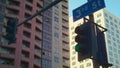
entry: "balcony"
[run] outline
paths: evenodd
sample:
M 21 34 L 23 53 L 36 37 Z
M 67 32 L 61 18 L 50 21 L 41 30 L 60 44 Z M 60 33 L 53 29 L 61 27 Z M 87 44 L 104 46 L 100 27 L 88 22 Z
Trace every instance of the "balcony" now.
M 30 51 L 29 47 L 27 47 L 27 46 L 23 44 L 22 47 L 23 50 L 26 51 Z
M 40 57 L 41 57 L 41 50 L 35 49 L 35 54 Z
M 14 58 L 15 57 L 14 54 L 9 53 L 11 52 L 5 51 L 0 51 L 0 57 L 9 58 Z
M 23 35 L 23 39 L 27 41 L 30 41 L 30 38 Z
M 3 64 L 0 62 L 0 67 L 3 68 L 14 68 L 14 66 L 13 65 Z
M 15 54 L 15 49 L 13 48 L 0 48 L 0 53 L 7 54 Z
M 30 15 L 33 13 L 31 11 L 26 9 L 25 12 Z
M 35 35 L 41 39 L 42 39 L 42 33 L 39 31 L 34 32 L 37 34 Z
M 63 66 L 68 67 L 69 68 L 70 64 L 70 61 L 63 58 Z
M 37 20 L 40 20 L 35 22 L 40 24 L 42 21 L 42 17 L 43 16 L 39 15 L 37 16 Z
M 68 20 L 68 15 L 62 14 L 63 19 Z
M 6 15 L 7 17 L 18 18 L 18 15 L 15 14 L 10 12 L 7 12 Z
M 69 51 L 69 45 L 64 43 L 62 43 L 63 50 L 64 49 L 66 50 Z
M 68 7 L 68 3 L 64 1 L 62 1 L 62 5 L 65 5 L 63 6 Z
M 18 17 L 19 13 L 19 11 L 15 9 L 6 9 L 6 12 L 5 13 L 7 17 L 14 17 L 12 18 L 16 17 L 14 18 Z
M 15 1 L 11 0 L 8 0 L 7 3 L 7 7 L 9 8 L 16 9 L 20 10 L 19 9 L 20 4 L 19 1 L 15 0 L 17 1 L 13 0 Z
M 30 28 L 29 28 L 25 26 L 24 25 L 24 30 L 29 32 L 30 30 Z
M 42 24 L 38 23 L 36 23 L 36 27 L 41 30 L 42 30 Z
M 38 8 L 42 8 L 43 6 L 43 1 L 38 0 L 37 8 L 38 6 Z
M 36 39 L 35 42 L 36 45 L 40 47 L 41 47 L 42 42 L 41 41 Z
M 1 46 L 3 47 L 14 48 L 16 47 L 15 44 L 12 44 L 8 46 L 8 45 L 5 41 L 3 44 L 3 41 Z
M 0 58 L 0 68 L 15 68 L 13 67 L 14 63 L 14 60 L 12 59 L 4 58 Z
M 68 8 L 64 6 L 62 6 L 62 11 L 67 14 L 68 10 Z
M 24 61 L 29 62 L 29 58 L 24 56 L 23 54 L 22 57 L 22 61 Z
M 62 52 L 63 56 L 64 57 L 69 59 L 70 55 L 69 56 L 69 52 L 63 50 Z
M 34 60 L 34 64 L 40 67 L 41 65 L 41 59 L 35 58 Z
M 68 27 L 69 25 L 68 26 L 68 21 L 64 20 L 62 20 L 62 22 L 63 26 Z
M 65 35 L 68 35 L 69 33 L 68 29 L 63 27 L 62 26 L 62 30 Z
M 68 43 L 69 41 L 69 40 L 68 36 L 62 35 L 62 38 L 64 42 Z

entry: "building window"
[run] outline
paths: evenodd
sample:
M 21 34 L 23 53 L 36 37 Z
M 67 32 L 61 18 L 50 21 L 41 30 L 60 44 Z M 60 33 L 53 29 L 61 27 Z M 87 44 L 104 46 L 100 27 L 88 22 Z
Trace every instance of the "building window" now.
M 80 65 L 80 68 L 84 68 L 84 65 Z
M 28 11 L 32 11 L 32 7 L 28 5 L 25 5 L 25 7 Z
M 44 30 L 51 33 L 52 31 L 52 27 L 45 24 L 44 23 L 43 28 Z
M 42 62 L 43 67 L 46 68 L 51 68 L 51 64 L 52 65 L 50 61 L 43 59 Z
M 106 23 L 109 23 L 109 20 L 107 19 L 105 19 Z
M 105 17 L 108 17 L 107 13 L 105 13 Z
M 26 13 L 25 14 L 25 18 L 27 18 L 31 16 L 30 14 Z
M 13 0 L 8 0 L 8 3 L 9 5 L 20 6 L 20 2 Z
M 54 19 L 55 22 L 58 23 L 59 23 L 59 18 L 55 16 Z
M 29 63 L 24 61 L 22 61 L 20 67 L 21 68 L 29 68 Z
M 25 58 L 29 58 L 29 52 L 23 51 L 22 52 L 22 57 Z
M 109 46 L 109 50 L 112 50 L 112 46 Z
M 44 15 L 51 17 L 52 16 L 52 12 L 50 11 L 46 11 L 45 10 Z
M 117 64 L 119 64 L 119 60 L 115 60 L 115 64 L 119 65 Z
M 52 40 L 52 36 L 50 34 L 44 33 L 43 34 L 43 38 L 50 41 Z
M 113 19 L 110 15 L 109 18 L 111 21 Z
M 9 65 L 14 65 L 14 60 L 13 59 L 1 58 L 0 59 L 0 64 Z
M 100 12 L 98 15 L 97 13 L 97 18 L 101 17 L 102 15 Z
M 59 30 L 59 26 L 54 26 L 54 29 Z
M 22 41 L 23 47 L 28 48 L 30 47 L 30 42 L 24 40 Z
M 111 44 L 111 41 L 109 39 L 107 40 L 108 44 Z
M 114 67 L 117 68 L 119 68 L 119 66 Z
M 26 0 L 31 3 L 34 1 L 32 0 Z
M 117 20 L 115 18 L 114 22 L 117 23 Z
M 7 13 L 10 14 L 15 15 L 19 15 L 19 11 L 18 10 L 9 8 L 8 10 L 7 8 Z
M 58 54 L 57 55 L 59 54 L 59 49 L 58 48 L 54 48 L 54 54 Z
M 87 67 L 91 66 L 91 63 L 87 63 L 86 66 Z
M 120 54 L 120 50 L 118 50 L 118 54 Z
M 25 27 L 29 29 L 31 28 L 31 24 L 29 23 L 24 23 L 24 27 Z
M 30 38 L 31 34 L 29 32 L 25 31 L 23 31 L 23 35 L 26 37 Z
M 113 26 L 113 22 L 110 22 L 110 25 Z
M 116 55 L 115 53 L 114 56 L 117 60 L 118 56 L 117 53 Z
M 40 9 L 43 7 L 38 3 L 37 2 L 37 7 Z
M 101 23 L 101 20 L 100 19 L 95 22 L 97 23 Z
M 53 7 L 58 8 L 59 8 L 59 5 L 56 5 Z
M 54 56 L 54 62 L 59 63 L 59 58 L 56 56 Z
M 109 55 L 112 56 L 113 56 L 113 54 L 110 50 L 109 52 Z
M 54 33 L 54 37 L 59 38 L 59 33 L 55 31 Z
M 113 52 L 117 52 L 117 50 L 115 46 L 113 49 Z
M 5 9 L 3 6 L 0 6 L 0 12 L 4 13 Z
M 63 64 L 67 64 L 67 59 L 63 58 Z
M 45 23 L 52 24 L 52 22 L 51 18 L 45 17 L 44 15 L 43 19 Z
M 1 54 L 10 55 L 11 53 L 11 55 L 15 54 L 15 49 L 13 48 L 1 48 L 0 54 L 1 52 Z
M 59 14 L 58 10 L 55 9 L 54 14 L 58 16 L 59 16 Z
M 111 56 L 110 58 L 110 62 L 114 62 L 113 58 Z
M 73 55 L 72 60 L 75 60 L 75 56 L 74 57 Z
M 56 39 L 54 39 L 54 44 L 55 46 L 59 46 L 59 41 Z
M 120 49 L 120 43 L 118 46 L 118 49 Z
M 72 65 L 75 65 L 76 63 L 77 62 L 72 62 Z

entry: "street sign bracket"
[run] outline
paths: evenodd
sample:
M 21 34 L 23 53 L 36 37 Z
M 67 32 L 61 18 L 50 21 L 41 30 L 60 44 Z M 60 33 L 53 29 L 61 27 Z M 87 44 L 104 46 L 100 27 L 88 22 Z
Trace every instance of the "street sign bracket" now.
M 86 20 L 89 21 L 98 27 L 102 28 L 103 30 L 100 32 L 106 32 L 107 30 L 107 28 L 105 28 L 100 25 L 99 25 L 96 23 L 92 21 L 91 20 L 84 17 L 83 20 L 84 18 L 84 22 L 86 22 Z

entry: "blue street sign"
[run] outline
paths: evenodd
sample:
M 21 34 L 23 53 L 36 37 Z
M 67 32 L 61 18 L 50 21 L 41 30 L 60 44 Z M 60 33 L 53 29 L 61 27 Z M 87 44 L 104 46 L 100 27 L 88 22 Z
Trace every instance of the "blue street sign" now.
M 73 20 L 75 21 L 84 17 L 91 14 L 96 11 L 105 7 L 105 5 L 104 0 L 92 0 L 88 2 L 79 7 L 74 10 L 73 11 Z

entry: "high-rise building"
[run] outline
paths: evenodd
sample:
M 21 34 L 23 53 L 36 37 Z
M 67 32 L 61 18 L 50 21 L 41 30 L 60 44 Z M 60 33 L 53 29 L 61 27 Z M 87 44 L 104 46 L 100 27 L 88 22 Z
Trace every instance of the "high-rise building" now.
M 15 43 L 8 45 L 8 41 L 2 37 L 2 33 L 4 33 L 6 29 L 1 26 L 0 27 L 0 68 L 70 68 L 70 57 L 69 52 L 70 54 L 69 47 L 69 32 L 68 13 L 68 0 L 63 0 L 63 1 L 49 9 L 37 16 L 25 23 L 17 28 L 17 32 L 16 36 L 17 38 L 16 43 Z M 55 0 L 0 0 L 0 23 L 5 24 L 6 24 L 7 21 L 12 18 L 18 18 L 19 23 L 18 24 L 35 13 L 49 5 L 50 3 L 54 1 Z
M 120 18 L 117 17 L 113 15 L 113 14 L 106 10 L 101 10 L 99 11 L 94 14 L 95 20 L 95 22 L 104 27 L 108 29 L 107 33 L 106 31 L 105 34 L 106 44 L 108 59 L 109 63 L 112 63 L 114 65 L 110 68 L 120 68 L 120 60 L 119 62 L 120 58 Z
M 104 9 L 101 10 L 100 10 L 94 13 L 94 19 L 96 24 L 97 22 L 97 24 L 102 26 L 108 29 L 109 30 L 105 32 L 105 37 L 106 47 L 108 58 L 108 62 L 114 65 L 113 66 L 108 68 L 120 68 L 120 60 L 119 62 L 120 58 L 120 19 L 112 14 L 108 11 Z M 80 62 L 78 62 L 78 60 L 77 51 L 76 53 L 74 48 L 76 44 L 74 40 L 75 36 L 76 36 L 74 32 L 75 27 L 79 25 L 84 21 L 81 19 L 75 22 L 72 21 L 72 18 L 70 18 L 70 23 L 72 23 L 72 25 L 70 25 L 70 34 L 71 32 L 70 37 L 70 51 L 71 49 L 70 54 L 70 59 L 71 63 L 70 64 L 72 68 L 93 68 L 93 64 L 91 59 L 87 59 Z

